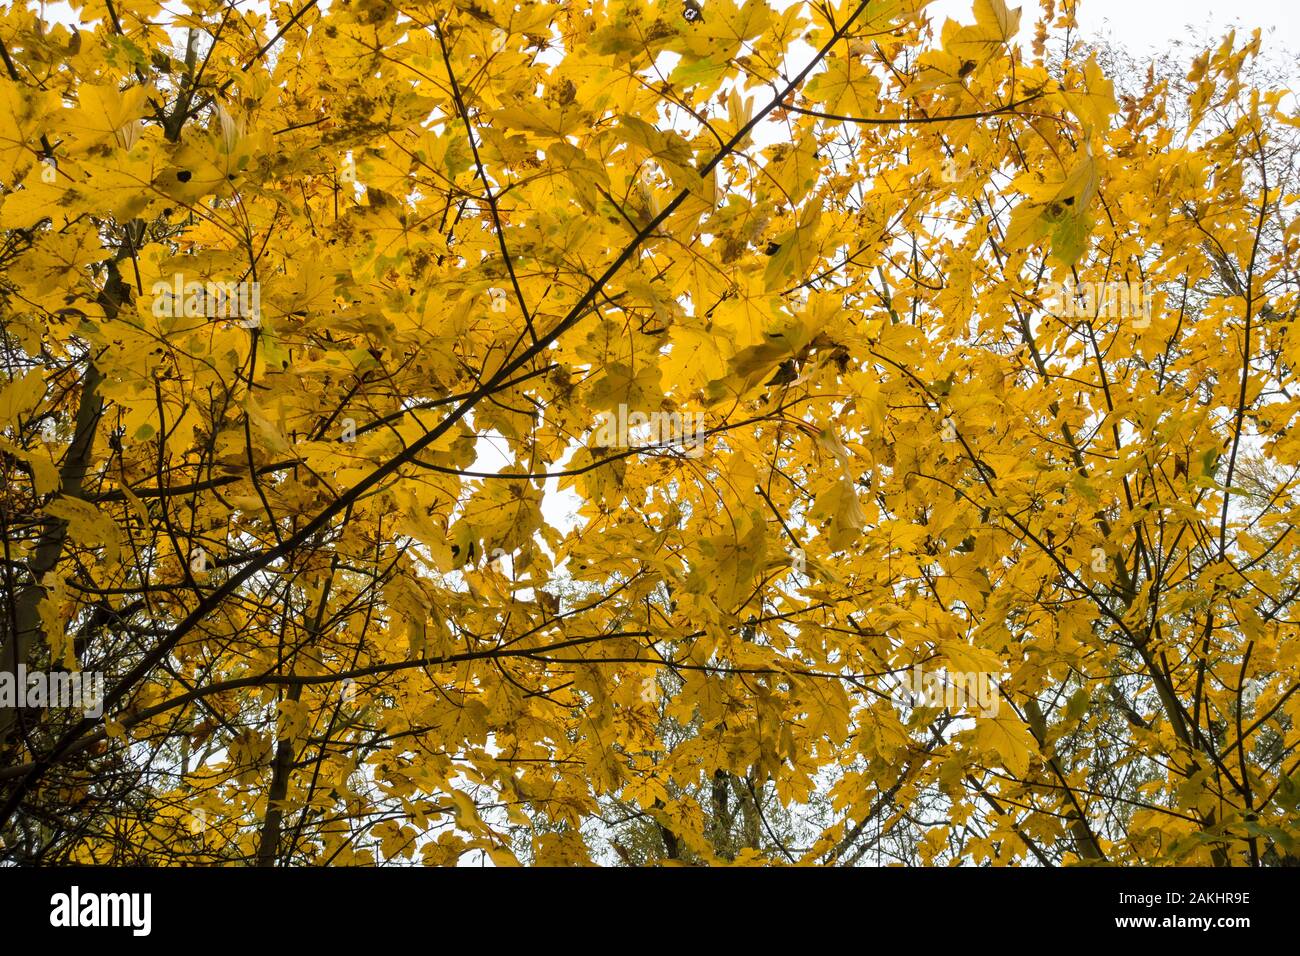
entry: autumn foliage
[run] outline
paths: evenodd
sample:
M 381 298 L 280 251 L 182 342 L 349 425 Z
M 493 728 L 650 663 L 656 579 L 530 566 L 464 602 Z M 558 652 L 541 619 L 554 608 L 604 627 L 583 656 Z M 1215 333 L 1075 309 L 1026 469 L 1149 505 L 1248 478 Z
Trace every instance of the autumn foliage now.
M 1299 856 L 1300 626 L 1300 403 L 1294 99 L 1260 72 L 1261 36 L 1233 36 L 1176 68 L 1130 70 L 1079 34 L 1071 0 L 1051 3 L 1028 44 L 1005 0 L 976 0 L 962 23 L 931 18 L 925 0 L 330 1 L 237 5 L 215 1 L 88 0 L 71 28 L 17 2 L 0 14 L 0 672 L 104 674 L 104 714 L 0 697 L 0 860 L 186 864 L 529 863 L 1284 864 Z

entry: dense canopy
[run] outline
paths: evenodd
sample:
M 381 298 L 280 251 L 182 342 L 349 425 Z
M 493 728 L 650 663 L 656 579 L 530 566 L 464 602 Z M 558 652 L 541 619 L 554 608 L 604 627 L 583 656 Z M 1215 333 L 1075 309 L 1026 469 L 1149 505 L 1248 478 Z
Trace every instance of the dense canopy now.
M 103 713 L 0 695 L 0 860 L 128 864 L 584 863 L 1277 864 L 1297 857 L 1300 587 L 1296 173 L 1296 103 L 1262 66 L 1261 35 L 1234 36 L 1190 59 L 1137 65 L 1079 35 L 1072 0 L 1049 1 L 1035 29 L 1002 0 L 977 0 L 961 23 L 930 16 L 926 0 L 627 0 L 89 1 L 62 25 L 20 0 L 0 15 L 0 672 L 104 676 Z

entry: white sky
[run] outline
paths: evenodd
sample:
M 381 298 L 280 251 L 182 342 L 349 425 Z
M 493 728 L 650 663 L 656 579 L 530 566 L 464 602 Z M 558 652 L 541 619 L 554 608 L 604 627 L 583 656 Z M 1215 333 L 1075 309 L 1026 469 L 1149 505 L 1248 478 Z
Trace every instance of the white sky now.
M 1278 43 L 1300 51 L 1300 0 L 1082 0 L 1078 10 L 1078 18 L 1082 32 L 1087 35 L 1109 35 L 1136 54 L 1164 48 L 1174 39 L 1197 40 L 1216 39 L 1235 25 L 1245 35 L 1258 26 L 1264 31 L 1267 51 L 1270 36 Z M 938 24 L 947 16 L 966 23 L 973 21 L 971 0 L 937 0 L 926 9 Z M 1032 38 L 1033 25 L 1042 13 L 1039 0 L 1022 0 L 1022 38 L 1027 44 Z

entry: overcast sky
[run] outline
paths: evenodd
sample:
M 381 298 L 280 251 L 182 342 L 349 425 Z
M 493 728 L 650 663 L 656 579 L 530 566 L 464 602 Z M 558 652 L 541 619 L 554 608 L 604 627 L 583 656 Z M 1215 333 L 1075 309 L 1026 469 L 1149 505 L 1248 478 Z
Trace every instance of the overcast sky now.
M 1300 51 L 1300 0 L 1082 0 L 1077 17 L 1084 34 L 1108 34 L 1137 53 L 1165 47 L 1171 40 L 1217 38 L 1235 25 L 1247 33 L 1257 27 L 1264 31 L 1266 42 L 1270 35 L 1283 45 Z M 948 16 L 966 23 L 972 21 L 972 0 L 937 0 L 927 8 L 937 22 Z M 1022 35 L 1027 42 L 1032 39 L 1032 28 L 1041 11 L 1039 0 L 1023 0 L 1018 4 L 1009 0 L 1008 6 L 1022 6 Z

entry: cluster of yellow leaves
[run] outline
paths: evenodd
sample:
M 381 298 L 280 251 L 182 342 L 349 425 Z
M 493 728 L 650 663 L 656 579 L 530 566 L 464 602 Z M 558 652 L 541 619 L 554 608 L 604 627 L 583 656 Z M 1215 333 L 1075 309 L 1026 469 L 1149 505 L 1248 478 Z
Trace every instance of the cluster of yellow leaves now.
M 110 829 L 146 860 L 452 863 L 478 852 L 497 862 L 583 863 L 611 852 L 590 824 L 614 801 L 652 821 L 667 859 L 748 862 L 795 858 L 757 829 L 740 852 L 718 837 L 717 779 L 788 809 L 829 791 L 831 813 L 797 839 L 802 862 L 842 860 L 864 817 L 902 833 L 908 807 L 939 808 L 950 822 L 920 836 L 920 860 L 1231 862 L 1293 852 L 1298 656 L 1292 624 L 1296 339 L 1292 199 L 1242 173 L 1285 114 L 1275 93 L 1246 94 L 1230 79 L 1259 44 L 1226 45 L 1195 64 L 1182 128 L 1177 93 L 1155 80 L 1122 107 L 1096 58 L 1026 56 L 1016 43 L 1021 14 L 1001 0 L 975 0 L 970 23 L 929 24 L 924 0 L 773 6 L 761 0 L 615 0 L 584 4 L 481 0 L 276 4 L 267 15 L 193 1 L 185 15 L 126 0 L 81 8 L 81 27 L 51 26 L 21 2 L 0 16 L 8 75 L 0 77 L 0 301 L 10 373 L 0 388 L 6 515 L 39 515 L 33 531 L 5 532 L 10 557 L 38 566 L 41 540 L 57 539 L 33 658 L 106 669 L 122 696 L 105 728 L 81 727 L 107 761 L 130 741 L 153 745 L 159 781 Z M 996 708 L 927 706 L 899 690 L 914 667 L 995 677 Z M 1150 316 L 1054 314 L 1051 289 L 1123 280 L 1153 291 Z M 256 284 L 261 308 L 251 322 L 166 307 L 176 276 L 185 282 Z M 694 446 L 670 429 L 597 437 L 630 416 L 702 424 Z M 86 837 L 72 859 L 122 860 L 114 838 Z M 1194 140 L 1215 109 L 1236 124 Z

